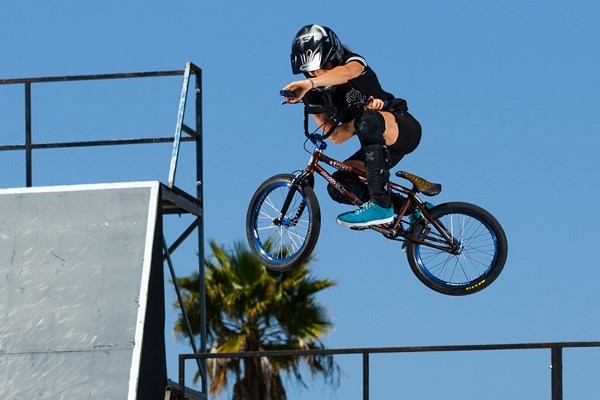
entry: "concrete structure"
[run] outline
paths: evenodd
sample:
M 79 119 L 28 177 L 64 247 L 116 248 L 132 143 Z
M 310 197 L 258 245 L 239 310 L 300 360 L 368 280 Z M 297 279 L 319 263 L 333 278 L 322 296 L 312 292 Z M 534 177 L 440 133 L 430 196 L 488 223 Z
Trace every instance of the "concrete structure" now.
M 161 210 L 161 184 L 157 182 L 88 185 L 0 190 L 0 400 L 70 399 L 139 400 L 162 399 L 167 381 L 164 342 L 164 309 Z

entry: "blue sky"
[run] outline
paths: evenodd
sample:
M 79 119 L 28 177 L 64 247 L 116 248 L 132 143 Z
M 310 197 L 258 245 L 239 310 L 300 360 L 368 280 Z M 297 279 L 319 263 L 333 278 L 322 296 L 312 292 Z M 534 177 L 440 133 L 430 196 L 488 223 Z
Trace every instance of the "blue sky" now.
M 335 224 L 335 215 L 348 209 L 328 199 L 323 181 L 316 182 L 323 218 L 314 273 L 339 282 L 319 298 L 327 306 L 337 326 L 324 341 L 329 348 L 599 340 L 600 328 L 598 314 L 600 270 L 594 241 L 600 220 L 594 206 L 600 195 L 597 153 L 600 148 L 600 98 L 599 3 L 594 1 L 515 0 L 499 1 L 327 1 L 311 3 L 264 1 L 252 2 L 154 1 L 20 1 L 0 3 L 0 79 L 182 69 L 189 60 L 204 70 L 205 237 L 227 245 L 244 238 L 246 205 L 258 185 L 269 176 L 302 168 L 309 159 L 303 148 L 301 107 L 281 107 L 277 91 L 292 79 L 289 62 L 290 40 L 300 27 L 311 22 L 330 26 L 350 48 L 364 56 L 377 73 L 385 89 L 408 100 L 411 112 L 422 122 L 424 133 L 420 147 L 397 167 L 443 184 L 443 191 L 433 202 L 468 201 L 490 210 L 504 226 L 509 242 L 509 256 L 504 272 L 491 287 L 473 296 L 456 298 L 440 295 L 424 287 L 412 274 L 399 245 L 371 232 L 353 232 Z M 33 138 L 38 142 L 172 135 L 175 126 L 181 77 L 124 81 L 33 85 Z M 371 362 L 371 398 L 440 398 L 489 399 L 550 398 L 550 352 L 539 351 L 375 356 Z M 34 151 L 34 185 L 46 185 L 167 179 L 171 145 Z M 600 397 L 598 362 L 600 349 L 564 350 L 564 397 L 583 400 Z M 0 89 L 0 130 L 3 144 L 23 143 L 23 88 L 3 85 Z M 344 357 L 339 359 L 345 374 L 337 393 L 316 384 L 312 392 L 292 390 L 292 398 L 360 398 L 360 358 Z M 25 185 L 24 154 L 0 152 L 1 187 L 19 187 Z M 193 193 L 194 176 L 192 147 L 184 147 L 176 184 Z M 342 159 L 355 151 L 359 142 L 352 140 L 340 146 L 329 146 L 328 155 Z M 177 378 L 176 354 L 190 349 L 169 340 L 169 375 Z M 177 261 L 182 275 L 194 269 L 194 256 Z

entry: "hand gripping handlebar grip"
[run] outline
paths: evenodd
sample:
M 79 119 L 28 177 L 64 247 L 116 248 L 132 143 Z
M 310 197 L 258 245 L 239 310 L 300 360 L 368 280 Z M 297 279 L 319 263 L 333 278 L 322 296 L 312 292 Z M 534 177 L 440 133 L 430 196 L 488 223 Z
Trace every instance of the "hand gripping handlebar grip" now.
M 280 90 L 280 96 L 292 98 L 294 98 L 296 97 L 296 93 L 294 91 L 286 90 Z

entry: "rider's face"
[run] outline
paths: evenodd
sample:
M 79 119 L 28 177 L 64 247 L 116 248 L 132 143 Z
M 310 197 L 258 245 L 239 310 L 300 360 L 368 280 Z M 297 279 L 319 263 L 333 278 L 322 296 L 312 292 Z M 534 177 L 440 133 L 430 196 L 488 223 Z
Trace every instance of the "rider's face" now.
M 311 77 L 317 77 L 322 75 L 326 73 L 333 68 L 333 64 L 332 62 L 328 62 L 322 69 L 320 69 L 313 71 L 309 71 L 308 74 Z

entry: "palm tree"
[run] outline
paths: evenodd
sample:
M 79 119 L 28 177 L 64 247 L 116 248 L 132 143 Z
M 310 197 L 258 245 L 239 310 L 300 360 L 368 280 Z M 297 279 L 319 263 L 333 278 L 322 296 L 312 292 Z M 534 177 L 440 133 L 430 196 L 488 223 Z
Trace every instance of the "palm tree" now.
M 309 271 L 308 266 L 312 258 L 291 272 L 277 273 L 266 269 L 241 242 L 236 243 L 230 253 L 211 240 L 210 245 L 214 257 L 206 259 L 206 300 L 207 342 L 211 352 L 236 352 L 274 350 L 319 349 L 324 347 L 320 339 L 332 329 L 333 325 L 323 305 L 316 301 L 315 294 L 336 284 L 332 280 L 316 279 Z M 337 385 L 339 377 L 339 368 L 331 356 L 223 359 L 210 359 L 207 368 L 210 379 L 210 394 L 214 395 L 229 387 L 230 381 L 233 377 L 233 400 L 282 400 L 287 398 L 281 375 L 292 377 L 297 382 L 304 384 L 300 369 L 302 360 L 313 376 L 321 375 L 327 383 Z M 178 280 L 184 297 L 184 307 L 194 329 L 193 335 L 199 335 L 199 278 L 197 273 Z M 187 331 L 181 314 L 173 330 L 182 338 Z

